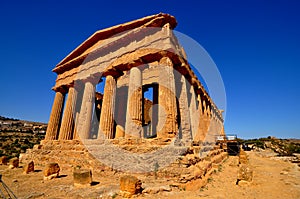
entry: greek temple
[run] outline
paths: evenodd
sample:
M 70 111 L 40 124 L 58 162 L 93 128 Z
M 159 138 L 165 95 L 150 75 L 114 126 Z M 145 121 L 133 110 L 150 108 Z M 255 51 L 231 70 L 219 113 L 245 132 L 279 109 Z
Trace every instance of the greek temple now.
M 188 62 L 186 53 L 174 34 L 173 30 L 177 24 L 176 19 L 170 15 L 161 13 L 97 31 L 81 44 L 52 69 L 58 75 L 53 89 L 55 95 L 47 130 L 45 140 L 108 139 L 136 138 L 141 139 L 178 138 L 184 143 L 201 142 L 210 134 L 214 136 L 224 135 L 222 111 L 218 109 L 206 90 L 195 74 Z

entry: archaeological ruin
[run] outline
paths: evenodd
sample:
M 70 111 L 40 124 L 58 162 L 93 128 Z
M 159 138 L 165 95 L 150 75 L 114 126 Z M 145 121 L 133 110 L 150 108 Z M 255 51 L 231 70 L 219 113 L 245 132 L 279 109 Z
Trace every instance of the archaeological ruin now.
M 189 64 L 186 53 L 176 37 L 173 31 L 177 24 L 176 19 L 170 15 L 161 13 L 97 31 L 62 60 L 52 71 L 58 74 L 54 88 L 55 96 L 45 138 L 40 144 L 29 150 L 19 158 L 25 161 L 33 160 L 37 163 L 44 164 L 51 162 L 56 162 L 67 168 L 73 168 L 78 165 L 100 171 L 107 171 L 111 169 L 124 172 L 137 173 L 155 172 L 155 175 L 162 177 L 167 176 L 183 184 L 192 183 L 197 180 L 203 180 L 212 169 L 213 165 L 222 162 L 227 154 L 222 146 L 217 146 L 214 142 L 216 136 L 224 135 L 222 110 L 219 110 Z M 201 156 L 202 152 L 206 152 L 206 157 Z M 175 153 L 175 158 L 169 158 Z M 208 143 L 214 143 L 208 147 Z
M 56 92 L 45 140 L 59 140 L 86 139 L 112 139 L 124 137 L 147 138 L 173 138 L 178 135 L 185 143 L 204 140 L 206 135 L 210 130 L 215 135 L 223 134 L 223 124 L 222 113 L 216 106 L 189 65 L 184 50 L 171 30 L 177 26 L 175 18 L 166 14 L 158 14 L 106 29 L 98 31 L 91 36 L 59 63 L 53 70 L 57 75 L 56 83 L 52 90 Z M 97 117 L 98 125 L 98 132 L 91 134 L 93 118 Z M 98 84 L 104 84 L 104 93 L 95 91 Z M 144 93 L 151 89 L 152 101 L 146 98 Z

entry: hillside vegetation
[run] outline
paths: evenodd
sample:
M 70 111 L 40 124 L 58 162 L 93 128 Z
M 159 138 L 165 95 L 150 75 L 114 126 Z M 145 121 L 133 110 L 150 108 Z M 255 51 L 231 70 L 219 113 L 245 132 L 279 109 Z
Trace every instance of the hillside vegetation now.
M 271 149 L 275 152 L 280 156 L 290 156 L 294 154 L 295 153 L 300 153 L 300 140 L 298 139 L 280 139 L 273 137 L 270 136 L 266 138 L 253 139 L 243 140 L 244 139 L 239 139 L 239 143 L 247 145 L 251 148 L 256 148 L 267 149 L 267 148 Z

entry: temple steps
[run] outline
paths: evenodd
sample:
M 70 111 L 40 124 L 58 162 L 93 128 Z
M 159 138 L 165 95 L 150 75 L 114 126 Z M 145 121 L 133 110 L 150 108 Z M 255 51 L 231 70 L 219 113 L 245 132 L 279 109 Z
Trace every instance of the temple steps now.
M 151 148 L 147 141 L 133 141 L 129 139 L 116 141 L 116 140 L 101 141 L 97 140 L 84 140 L 83 143 L 78 140 L 62 140 L 42 141 L 40 145 L 35 145 L 32 149 L 28 149 L 25 153 L 20 155 L 20 160 L 22 164 L 33 160 L 35 164 L 42 166 L 51 162 L 57 162 L 62 169 L 72 169 L 76 167 L 89 168 L 95 171 L 112 171 L 124 173 L 147 173 L 147 175 L 154 175 L 161 178 L 168 179 L 183 186 L 202 180 L 205 181 L 212 171 L 216 169 L 228 155 L 224 150 L 217 147 L 205 146 L 192 146 L 188 147 L 164 145 L 154 145 L 153 140 L 149 141 L 152 145 Z

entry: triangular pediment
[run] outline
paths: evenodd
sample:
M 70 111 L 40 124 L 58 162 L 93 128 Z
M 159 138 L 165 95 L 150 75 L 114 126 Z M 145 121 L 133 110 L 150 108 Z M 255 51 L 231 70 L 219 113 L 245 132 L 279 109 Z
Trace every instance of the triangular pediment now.
M 168 14 L 161 13 L 159 14 L 153 15 L 129 22 L 101 30 L 97 31 L 87 39 L 75 49 L 60 62 L 59 62 L 53 70 L 55 72 L 57 72 L 61 66 L 83 55 L 87 54 L 91 52 L 97 47 L 106 39 L 123 32 L 127 31 L 140 27 L 162 27 L 167 23 L 169 23 L 171 28 L 175 28 L 177 24 L 176 19 L 172 16 Z

